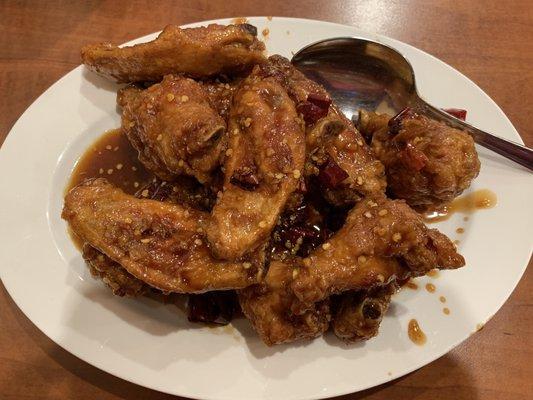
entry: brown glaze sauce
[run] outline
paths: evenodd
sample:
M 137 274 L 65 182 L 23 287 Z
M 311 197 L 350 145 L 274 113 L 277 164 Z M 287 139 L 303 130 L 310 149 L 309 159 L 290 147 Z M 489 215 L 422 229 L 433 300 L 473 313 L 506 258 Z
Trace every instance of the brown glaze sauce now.
M 245 17 L 237 17 L 232 19 L 232 24 L 238 25 L 239 24 L 244 24 L 248 23 L 248 19 Z
M 131 145 L 120 129 L 114 129 L 106 132 L 91 145 L 85 151 L 76 163 L 66 188 L 66 192 L 89 178 L 103 177 L 119 188 L 130 194 L 134 194 L 137 190 L 147 184 L 153 177 L 151 173 L 147 171 L 139 161 L 137 157 L 138 153 Z M 75 246 L 80 249 L 84 243 L 69 229 L 70 236 Z
M 428 223 L 440 222 L 449 219 L 455 212 L 468 213 L 472 213 L 481 209 L 487 209 L 495 207 L 497 203 L 497 197 L 495 193 L 488 189 L 479 189 L 467 195 L 462 196 L 454 200 L 449 204 L 438 209 L 423 214 L 424 220 Z M 465 222 L 469 217 L 464 217 Z
M 430 293 L 434 293 L 436 290 L 436 289 L 435 285 L 431 283 L 427 283 L 425 286 L 426 290 Z
M 412 280 L 408 280 L 410 281 L 406 282 L 404 286 L 408 288 L 413 290 L 417 290 L 418 289 L 418 285 L 414 282 Z
M 428 276 L 432 278 L 437 278 L 441 275 L 440 274 L 438 269 L 433 269 L 431 270 L 427 273 L 427 277 Z
M 89 178 L 101 177 L 106 178 L 109 182 L 125 191 L 126 193 L 133 194 L 141 187 L 150 181 L 154 176 L 146 170 L 138 160 L 138 153 L 131 145 L 120 129 L 114 129 L 106 132 L 91 145 L 78 160 L 73 170 L 67 187 L 67 191 Z
M 419 345 L 423 345 L 427 342 L 427 338 L 425 334 L 420 327 L 416 319 L 412 319 L 409 321 L 408 328 L 408 335 L 411 341 L 416 344 Z

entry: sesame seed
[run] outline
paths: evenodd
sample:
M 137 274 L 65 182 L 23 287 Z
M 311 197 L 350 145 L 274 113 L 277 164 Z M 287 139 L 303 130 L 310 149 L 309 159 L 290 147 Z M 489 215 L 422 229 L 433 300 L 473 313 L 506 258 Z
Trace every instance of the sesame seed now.
M 141 193 L 141 196 L 144 197 L 148 197 L 149 193 L 148 189 L 144 189 Z
M 232 135 L 236 135 L 235 136 L 239 134 L 239 130 L 236 128 L 234 128 L 232 133 L 234 134 Z
M 331 246 L 331 244 L 329 243 L 324 243 L 323 245 L 322 243 L 322 247 L 324 250 L 328 250 Z
M 134 184 L 133 184 L 136 189 L 139 185 L 139 182 L 134 182 Z
M 204 230 L 200 227 L 196 230 L 198 234 L 199 233 L 202 233 L 203 231 Z
M 248 269 L 250 268 L 252 264 L 249 262 L 245 262 L 242 264 L 244 269 Z
M 358 263 L 362 264 L 366 263 L 367 259 L 364 255 L 362 255 L 358 257 Z
M 133 222 L 132 221 L 131 218 L 127 217 L 129 218 L 125 218 L 125 222 L 129 224 Z
M 174 100 L 175 96 L 171 93 L 168 93 L 166 97 L 168 102 L 170 102 Z
M 184 160 L 181 159 L 178 161 L 178 165 L 179 167 L 183 167 L 184 165 Z
M 107 172 L 108 175 L 111 175 L 113 173 L 113 169 L 108 169 Z
M 401 233 L 397 232 L 392 235 L 392 240 L 395 242 L 399 242 L 402 238 L 402 237 Z
M 135 121 L 134 123 L 133 121 L 129 123 L 129 127 L 131 128 L 135 126 Z
M 372 216 L 372 214 L 368 211 L 367 210 L 364 214 L 365 217 L 367 218 L 371 218 Z
M 363 146 L 364 143 L 363 142 L 360 138 L 359 140 L 358 138 L 357 143 L 359 146 Z
M 194 240 L 194 242 L 196 245 L 200 245 L 202 244 L 202 240 L 198 238 Z
M 252 121 L 251 118 L 249 118 L 249 117 L 245 119 L 243 123 L 245 127 L 249 127 L 250 126 Z
M 149 238 L 145 238 L 140 240 L 142 241 L 140 242 L 144 243 L 148 243 L 153 239 Z
M 117 145 L 113 150 L 114 152 L 118 151 L 119 147 Z
M 293 175 L 295 179 L 299 179 L 301 175 L 301 174 L 300 170 L 295 169 L 293 172 Z
M 111 150 L 112 148 L 112 146 L 110 145 L 106 145 L 106 147 L 104 147 L 108 150 Z
M 357 177 L 356 181 L 358 185 L 362 185 L 363 183 L 363 178 L 359 176 L 360 177 Z
M 187 102 L 189 99 L 190 98 L 186 95 L 182 95 L 184 96 L 181 96 L 181 101 L 183 102 Z
M 188 210 L 185 210 L 184 212 L 184 216 L 187 217 L 189 217 L 190 214 Z
M 137 171 L 137 168 L 134 166 L 131 167 L 132 171 Z
M 388 211 L 387 209 L 381 209 L 378 213 L 379 216 L 383 216 L 387 215 Z
M 262 228 L 266 228 L 267 226 L 267 222 L 263 220 L 264 221 L 260 221 L 259 223 L 259 227 Z
M 156 139 L 157 141 L 161 141 L 163 137 L 162 134 L 159 134 Z
M 385 279 L 383 275 L 382 274 L 378 274 L 376 277 L 378 281 L 383 282 L 384 282 Z
M 232 155 L 233 151 L 231 148 L 229 149 L 227 149 L 225 153 L 227 157 L 230 157 Z
M 371 200 L 366 203 L 371 207 L 376 207 L 378 204 L 375 202 Z
M 100 174 L 103 174 L 104 171 L 103 168 L 100 168 L 99 171 Z
M 120 163 L 116 165 L 116 169 L 119 170 L 121 170 L 123 168 L 123 164 Z
M 282 179 L 284 176 L 284 174 L 280 173 L 276 173 L 275 176 L 277 179 Z
M 307 267 L 309 267 L 311 264 L 311 260 L 308 258 L 304 258 L 303 260 L 303 264 Z
M 292 278 L 295 279 L 298 275 L 299 271 L 297 269 L 293 269 L 292 274 Z

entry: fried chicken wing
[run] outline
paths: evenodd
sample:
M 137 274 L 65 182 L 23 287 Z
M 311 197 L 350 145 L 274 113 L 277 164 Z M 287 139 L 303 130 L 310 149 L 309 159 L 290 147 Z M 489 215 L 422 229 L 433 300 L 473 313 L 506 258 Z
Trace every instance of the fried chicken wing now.
M 256 248 L 267 240 L 278 218 L 291 194 L 299 187 L 305 158 L 305 142 L 302 124 L 297 114 L 294 104 L 285 91 L 275 80 L 261 77 L 257 68 L 242 84 L 235 94 L 230 116 L 229 129 L 229 144 L 224 165 L 224 186 L 213 209 L 206 230 L 211 249 L 217 257 L 228 259 L 235 259 Z
M 117 296 L 123 296 L 136 297 L 144 294 L 149 290 L 149 286 L 145 284 L 142 280 L 136 278 L 125 270 L 122 266 L 111 259 L 88 244 L 84 244 L 82 251 L 82 255 L 88 266 L 93 277 L 101 279 L 113 292 Z
M 72 189 L 66 196 L 62 217 L 66 220 L 73 231 L 83 240 L 122 266 L 133 276 L 162 291 L 185 293 L 199 293 L 211 290 L 242 288 L 257 282 L 260 278 L 264 257 L 259 253 L 250 259 L 237 262 L 218 261 L 212 258 L 208 248 L 199 231 L 208 214 L 180 206 L 147 199 L 140 199 L 127 195 L 107 182 L 104 178 L 88 180 Z
M 438 207 L 451 201 L 469 187 L 472 181 L 479 174 L 480 164 L 473 140 L 467 133 L 450 127 L 443 123 L 415 113 L 411 110 L 407 109 L 394 118 L 361 111 L 360 118 L 360 126 L 371 139 L 372 150 L 385 166 L 389 191 L 394 197 L 406 200 L 408 204 L 421 210 Z
M 122 48 L 108 43 L 94 44 L 83 47 L 81 53 L 82 61 L 88 68 L 117 82 L 131 82 L 158 81 L 168 74 L 182 73 L 195 78 L 207 77 L 223 73 L 232 74 L 244 71 L 255 65 L 264 61 L 264 44 L 257 39 L 257 30 L 254 26 L 247 24 L 222 26 L 214 23 L 206 27 L 190 28 L 183 29 L 174 25 L 168 25 L 154 41 Z
M 333 316 L 332 323 L 333 330 L 336 336 L 347 343 L 351 343 L 363 340 L 367 340 L 377 335 L 382 320 L 389 307 L 391 300 L 391 295 L 395 293 L 398 287 L 395 281 L 383 287 L 369 291 L 347 292 L 342 295 L 336 310 Z
M 435 229 L 427 229 L 420 216 L 407 206 L 404 201 L 380 198 L 373 200 L 366 200 L 358 203 L 349 213 L 344 226 L 329 240 L 302 261 L 296 278 L 291 286 L 300 301 L 292 308 L 297 314 L 310 308 L 313 304 L 326 298 L 331 295 L 349 290 L 370 289 L 381 286 L 395 279 L 405 279 L 406 277 L 423 275 L 433 268 L 450 269 L 464 266 L 464 258 L 457 253 L 454 245 L 447 237 Z
M 226 123 L 213 107 L 208 95 L 201 85 L 191 79 L 180 76 L 167 75 L 161 83 L 153 85 L 144 91 L 134 87 L 128 87 L 120 91 L 117 100 L 122 109 L 122 130 L 139 153 L 139 159 L 145 167 L 162 179 L 168 180 L 183 174 L 196 177 L 201 183 L 210 180 L 210 172 L 219 165 L 221 153 L 225 145 L 224 135 Z
M 329 301 L 318 303 L 313 310 L 309 310 L 301 315 L 293 315 L 290 309 L 294 296 L 289 286 L 292 281 L 293 268 L 290 264 L 279 261 L 273 261 L 264 281 L 259 284 L 238 291 L 240 305 L 245 315 L 251 322 L 254 328 L 265 343 L 270 346 L 276 344 L 286 343 L 302 339 L 309 339 L 319 336 L 328 329 L 330 320 Z
M 262 74 L 275 79 L 284 86 L 295 103 L 306 124 L 306 135 L 307 157 L 305 169 L 306 178 L 317 176 L 323 187 L 323 193 L 326 199 L 334 205 L 339 206 L 351 205 L 367 196 L 377 197 L 383 194 L 386 186 L 384 168 L 380 161 L 376 159 L 358 131 L 348 119 L 332 104 L 330 96 L 322 86 L 310 80 L 293 66 L 287 59 L 278 55 L 270 56 L 267 62 L 261 65 Z

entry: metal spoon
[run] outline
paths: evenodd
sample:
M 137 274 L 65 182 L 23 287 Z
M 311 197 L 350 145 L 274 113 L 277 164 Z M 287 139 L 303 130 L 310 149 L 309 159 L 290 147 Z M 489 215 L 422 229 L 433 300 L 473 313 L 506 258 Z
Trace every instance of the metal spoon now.
M 416 87 L 414 70 L 408 60 L 397 51 L 383 44 L 359 38 L 341 37 L 317 42 L 303 48 L 292 57 L 292 63 L 308 77 L 323 85 L 328 91 L 337 105 L 348 118 L 357 119 L 358 109 L 375 110 L 395 114 L 406 107 L 411 107 L 434 119 L 444 122 L 452 127 L 467 131 L 477 143 L 526 167 L 533 171 L 533 150 L 514 142 L 496 136 L 476 128 L 427 103 L 419 94 Z

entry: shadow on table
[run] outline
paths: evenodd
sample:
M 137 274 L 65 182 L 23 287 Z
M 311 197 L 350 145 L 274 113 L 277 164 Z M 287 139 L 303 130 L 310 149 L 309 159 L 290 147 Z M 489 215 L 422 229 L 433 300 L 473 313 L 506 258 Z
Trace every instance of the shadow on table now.
M 361 392 L 333 398 L 335 400 L 384 399 L 427 399 L 434 398 L 475 399 L 479 398 L 475 385 L 469 372 L 465 365 L 457 362 L 453 354 L 448 354 L 419 370 L 388 383 Z M 10 298 L 1 282 L 0 291 L 7 299 L 10 310 L 20 326 L 34 342 L 38 346 L 52 359 L 68 373 L 76 376 L 103 391 L 122 399 L 135 400 L 162 400 L 179 399 L 179 397 L 165 394 L 133 384 L 102 371 L 77 358 L 57 345 L 42 333 L 27 319 Z M 22 368 L 11 372 L 12 379 L 17 379 L 17 375 L 21 375 L 21 380 L 31 372 Z

